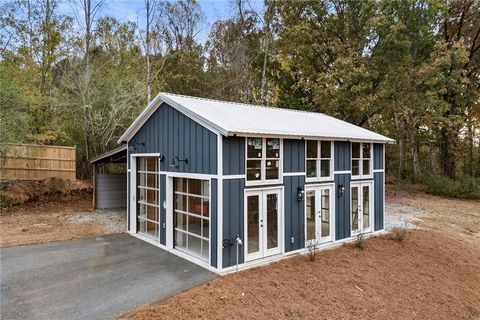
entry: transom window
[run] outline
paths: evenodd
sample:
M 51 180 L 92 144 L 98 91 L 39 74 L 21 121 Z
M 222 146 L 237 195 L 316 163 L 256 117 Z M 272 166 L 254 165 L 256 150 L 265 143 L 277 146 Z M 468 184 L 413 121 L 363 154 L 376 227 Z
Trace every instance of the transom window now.
M 372 172 L 371 166 L 372 164 L 372 148 L 370 143 L 351 143 L 351 150 L 352 154 L 351 159 L 352 177 L 362 178 L 363 177 L 370 177 Z
M 280 169 L 281 147 L 280 139 L 276 138 L 246 138 L 246 151 L 247 155 L 246 160 L 246 180 L 252 184 L 265 182 L 280 181 Z
M 210 209 L 209 180 L 204 180 L 181 178 L 175 178 L 174 183 L 174 234 L 175 247 L 180 250 L 206 261 L 209 259 L 209 225 L 210 217 L 209 213 Z
M 332 141 L 326 141 L 306 140 L 306 178 L 309 180 L 328 180 L 332 178 L 332 163 Z

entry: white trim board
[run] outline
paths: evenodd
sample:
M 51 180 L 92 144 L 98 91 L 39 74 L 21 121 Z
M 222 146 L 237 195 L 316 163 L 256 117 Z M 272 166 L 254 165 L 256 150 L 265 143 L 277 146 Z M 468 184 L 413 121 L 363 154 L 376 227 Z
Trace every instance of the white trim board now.
M 256 267 L 265 266 L 270 264 L 276 262 L 289 258 L 295 255 L 300 254 L 304 255 L 308 253 L 308 248 L 300 249 L 288 252 L 262 259 L 251 261 L 247 263 L 243 263 L 238 265 L 238 271 L 242 271 L 250 269 Z M 331 250 L 339 247 L 346 243 L 350 243 L 356 241 L 356 237 L 350 237 L 339 240 L 337 240 L 323 244 L 318 247 L 317 251 Z M 224 268 L 221 270 L 215 270 L 214 272 L 221 275 L 226 275 L 237 271 L 237 265 Z M 388 231 L 383 229 L 364 234 L 365 238 L 367 238 L 384 234 Z

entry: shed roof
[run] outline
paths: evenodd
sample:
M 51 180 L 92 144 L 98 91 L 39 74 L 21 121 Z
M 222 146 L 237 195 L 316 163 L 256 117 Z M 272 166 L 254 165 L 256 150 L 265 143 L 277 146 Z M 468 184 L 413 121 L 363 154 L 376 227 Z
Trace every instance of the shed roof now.
M 91 159 L 90 162 L 91 164 L 96 163 L 126 163 L 127 161 L 127 145 L 123 145 L 111 150 Z
M 245 104 L 194 97 L 161 92 L 157 95 L 121 137 L 118 142 L 125 142 L 131 139 L 151 115 L 162 103 L 166 103 L 213 131 L 226 136 L 250 136 L 254 135 L 299 138 L 350 140 L 378 142 L 385 143 L 394 143 L 394 140 L 371 131 L 321 113 L 301 111 L 289 109 Z

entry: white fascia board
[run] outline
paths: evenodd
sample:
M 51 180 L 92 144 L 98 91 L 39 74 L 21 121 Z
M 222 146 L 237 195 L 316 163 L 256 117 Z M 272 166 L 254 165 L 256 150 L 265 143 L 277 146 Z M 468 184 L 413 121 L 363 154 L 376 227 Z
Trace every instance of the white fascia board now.
M 362 142 L 378 143 L 387 144 L 394 144 L 397 142 L 390 138 L 386 137 L 382 139 L 354 138 L 337 136 L 320 136 L 298 135 L 272 134 L 268 133 L 243 132 L 233 132 L 229 131 L 226 136 L 251 137 L 275 137 L 287 139 L 295 139 L 299 140 L 303 139 L 308 140 L 308 139 L 315 140 L 320 140 L 324 139 L 325 140 L 339 141 Z
M 117 143 L 120 144 L 123 142 L 128 142 L 132 137 L 141 127 L 146 121 L 153 113 L 161 103 L 158 103 L 160 99 L 160 92 L 148 105 L 133 122 L 118 140 Z

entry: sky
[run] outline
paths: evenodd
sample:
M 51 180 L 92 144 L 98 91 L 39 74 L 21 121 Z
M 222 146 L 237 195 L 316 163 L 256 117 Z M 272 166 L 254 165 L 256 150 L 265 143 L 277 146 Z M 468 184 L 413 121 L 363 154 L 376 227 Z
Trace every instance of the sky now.
M 145 13 L 145 0 L 106 0 L 99 15 L 102 16 L 110 15 L 123 22 L 128 21 L 138 21 L 140 28 L 144 28 L 144 22 L 142 18 Z M 229 18 L 234 9 L 234 4 L 229 0 L 198 0 L 199 3 L 206 17 L 206 24 L 199 34 L 197 40 L 203 44 L 207 39 L 212 25 L 216 20 Z M 263 14 L 263 0 L 248 0 L 248 5 L 249 5 L 260 14 Z

